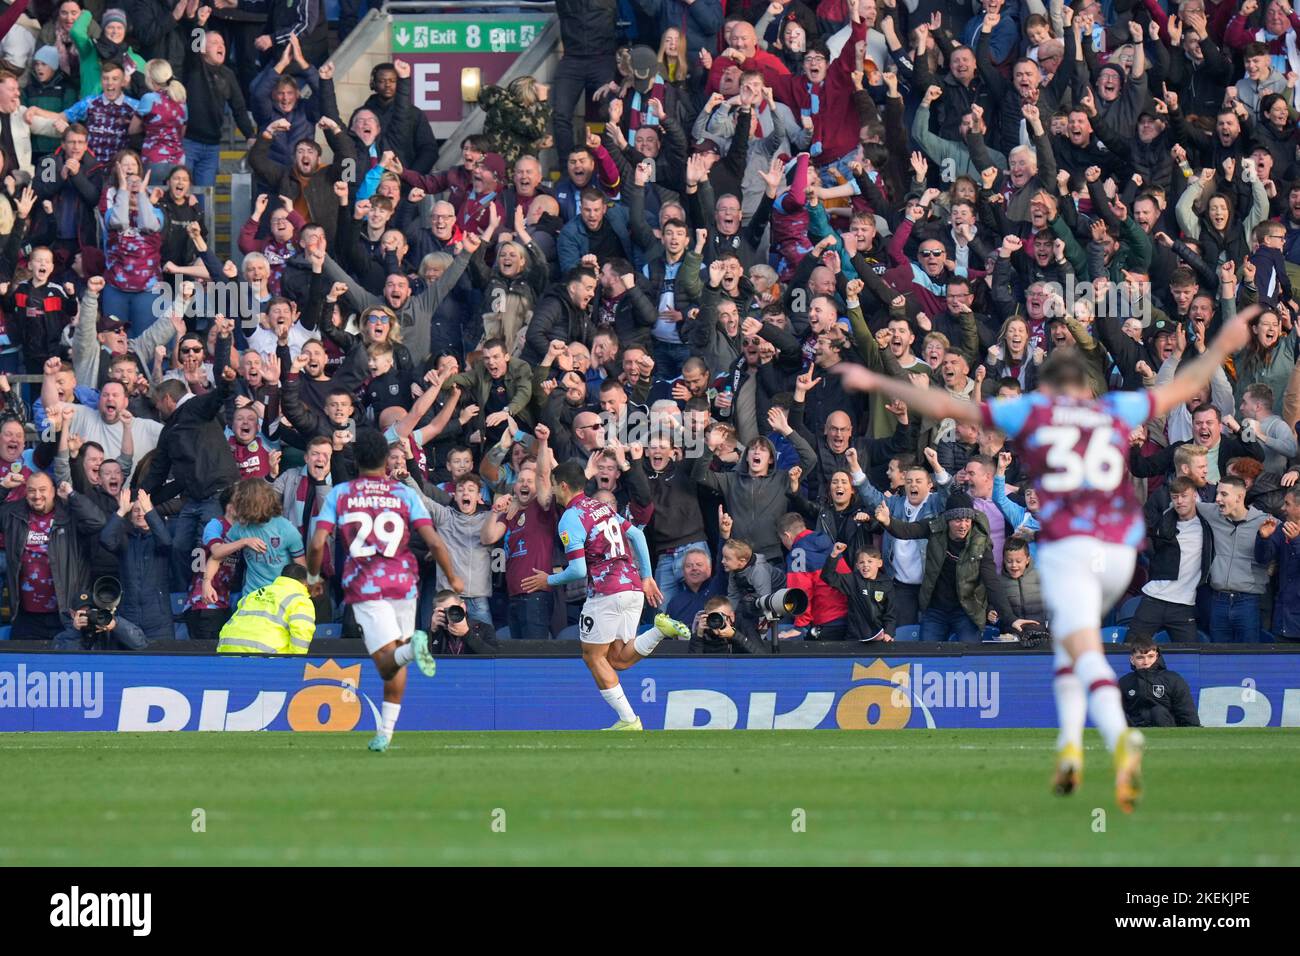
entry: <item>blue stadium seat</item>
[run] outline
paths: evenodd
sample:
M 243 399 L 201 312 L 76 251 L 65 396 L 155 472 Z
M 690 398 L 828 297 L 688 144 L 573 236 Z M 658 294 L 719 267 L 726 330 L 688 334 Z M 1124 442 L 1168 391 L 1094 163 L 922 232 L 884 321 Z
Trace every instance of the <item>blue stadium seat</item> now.
M 1116 614 L 1116 618 L 1114 622 L 1117 625 L 1128 625 L 1135 615 L 1138 606 L 1141 600 L 1141 596 L 1137 595 L 1129 598 L 1121 603 Z
M 175 640 L 189 640 L 190 638 L 187 624 L 183 622 L 178 622 L 175 627 Z
M 502 642 L 511 640 L 511 634 L 509 626 L 505 625 L 497 629 L 496 634 L 497 640 Z
M 1272 632 L 1261 629 L 1259 633 L 1259 643 L 1268 644 L 1276 644 L 1276 639 Z
M 342 637 L 342 627 L 341 623 L 328 622 L 326 623 L 319 623 L 316 628 L 315 637 L 319 639 L 336 639 Z
M 579 638 L 578 625 L 570 625 L 562 629 L 555 637 L 556 640 L 576 640 Z
M 0 628 L 0 640 L 9 640 L 11 635 L 12 627 L 7 625 Z
M 895 631 L 894 638 L 896 642 L 910 641 L 914 642 L 919 640 L 920 632 L 920 625 L 917 624 L 899 626 Z
M 1206 632 L 1198 630 L 1197 635 L 1197 641 L 1200 643 L 1207 644 L 1212 643 L 1210 636 Z
M 1103 643 L 1115 644 L 1119 644 L 1124 642 L 1128 630 L 1127 626 L 1113 626 L 1104 628 L 1102 634 Z
M 1154 635 L 1154 639 L 1157 644 L 1170 643 L 1170 636 L 1166 630 L 1161 630 Z
M 178 616 L 183 612 L 185 603 L 189 594 L 185 592 L 172 592 L 170 596 L 172 612 L 174 616 Z

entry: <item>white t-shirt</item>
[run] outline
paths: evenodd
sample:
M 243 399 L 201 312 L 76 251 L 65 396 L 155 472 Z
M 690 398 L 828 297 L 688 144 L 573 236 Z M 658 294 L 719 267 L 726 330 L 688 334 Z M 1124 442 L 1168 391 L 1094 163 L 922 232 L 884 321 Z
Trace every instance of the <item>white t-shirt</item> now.
M 278 345 L 278 338 L 272 330 L 260 327 L 249 338 L 249 349 L 256 352 L 264 358 L 275 356 Z M 291 360 L 296 359 L 304 346 L 308 341 L 319 340 L 320 336 L 317 332 L 308 332 L 299 322 L 295 322 L 289 333 L 289 345 Z
M 1180 605 L 1191 606 L 1195 605 L 1197 588 L 1201 577 L 1203 538 L 1203 531 L 1198 515 L 1186 520 L 1179 520 L 1177 524 L 1177 540 L 1180 551 L 1180 561 L 1177 579 L 1171 580 L 1151 580 L 1143 588 L 1143 593 L 1156 599 Z
M 88 441 L 94 441 L 103 447 L 106 457 L 113 460 L 121 455 L 122 427 L 120 422 L 109 425 L 103 421 L 97 409 L 82 405 L 76 405 L 71 427 L 73 433 Z M 156 446 L 163 424 L 149 419 L 135 418 L 133 422 L 134 456 L 135 467 Z

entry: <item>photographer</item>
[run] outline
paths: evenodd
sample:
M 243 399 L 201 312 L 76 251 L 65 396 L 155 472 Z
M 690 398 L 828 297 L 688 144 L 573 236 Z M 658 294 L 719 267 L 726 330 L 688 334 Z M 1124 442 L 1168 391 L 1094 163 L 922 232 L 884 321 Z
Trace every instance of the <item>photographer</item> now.
M 114 578 L 103 577 L 97 580 L 92 593 L 81 593 L 74 602 L 70 625 L 54 637 L 54 648 L 58 650 L 143 650 L 150 644 L 145 633 L 133 623 L 116 613 L 116 606 L 121 596 L 121 584 Z
M 709 600 L 693 622 L 688 652 L 692 654 L 726 654 L 741 653 L 763 655 L 771 653 L 768 644 L 756 636 L 738 629 L 735 610 L 727 597 L 719 596 Z
M 468 618 L 464 599 L 452 590 L 440 590 L 435 597 L 435 608 L 431 622 L 429 648 L 434 655 L 494 654 L 499 647 L 491 625 L 479 620 Z

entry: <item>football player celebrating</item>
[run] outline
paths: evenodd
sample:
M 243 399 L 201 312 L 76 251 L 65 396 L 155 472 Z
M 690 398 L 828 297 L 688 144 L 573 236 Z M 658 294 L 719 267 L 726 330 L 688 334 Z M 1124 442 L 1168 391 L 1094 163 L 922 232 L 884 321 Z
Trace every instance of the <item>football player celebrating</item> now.
M 587 597 L 580 614 L 579 633 L 584 659 L 602 696 L 619 718 L 610 730 L 638 731 L 643 729 L 620 684 L 618 674 L 653 652 L 664 637 L 690 638 L 689 628 L 664 614 L 656 615 L 655 627 L 637 635 L 637 627 L 646 599 L 656 608 L 663 602 L 661 593 L 653 577 L 648 546 L 642 531 L 606 504 L 583 493 L 588 479 L 577 462 L 564 462 L 552 472 L 553 497 L 565 509 L 557 528 L 569 564 L 561 571 L 551 575 L 538 568 L 522 582 L 524 592 L 531 592 L 587 578 Z M 635 561 L 628 543 L 635 549 Z
M 1249 340 L 1248 322 L 1260 309 L 1252 305 L 1230 319 L 1200 357 L 1185 365 L 1172 380 L 1148 390 L 1110 393 L 1098 400 L 1091 392 L 1087 367 L 1075 350 L 1054 352 L 1040 367 L 1038 392 L 979 404 L 956 399 L 941 389 L 925 389 L 851 365 L 837 366 L 845 387 L 904 400 L 913 413 L 998 429 L 1017 445 L 1023 467 L 1033 478 L 1040 505 L 1041 529 L 1037 557 L 1054 646 L 1054 692 L 1060 724 L 1054 790 L 1061 795 L 1073 792 L 1081 783 L 1083 727 L 1089 711 L 1114 759 L 1117 803 L 1124 812 L 1131 812 L 1140 796 L 1143 737 L 1138 730 L 1128 729 L 1114 673 L 1103 654 L 1100 622 L 1105 611 L 1121 597 L 1133 576 L 1137 547 L 1145 536 L 1143 515 L 1126 467 L 1128 434 L 1149 419 L 1163 416 L 1195 397 L 1227 359 Z
M 447 547 L 434 528 L 428 510 L 413 490 L 385 475 L 389 445 L 376 429 L 358 430 L 353 451 L 361 477 L 331 488 L 315 520 L 307 560 L 310 586 L 316 587 L 321 580 L 319 572 L 329 537 L 337 528 L 347 554 L 342 577 L 346 604 L 352 607 L 369 653 L 384 683 L 382 725 L 368 749 L 381 753 L 388 749 L 397 721 L 406 681 L 406 666 L 415 660 L 423 673 L 432 677 L 437 663 L 429 650 L 427 634 L 415 630 L 419 567 L 409 547 L 411 530 L 417 532 L 445 575 L 452 591 L 464 591 L 463 581 L 455 572 Z

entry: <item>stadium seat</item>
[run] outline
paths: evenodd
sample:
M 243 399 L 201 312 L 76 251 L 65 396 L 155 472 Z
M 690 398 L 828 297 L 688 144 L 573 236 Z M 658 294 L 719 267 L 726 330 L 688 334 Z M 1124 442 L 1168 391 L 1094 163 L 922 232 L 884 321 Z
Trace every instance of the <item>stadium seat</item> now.
M 562 629 L 555 637 L 556 640 L 577 640 L 579 636 L 578 630 L 578 626 L 576 625 L 570 625 Z
M 1272 632 L 1261 629 L 1259 636 L 1258 643 L 1267 644 L 1276 644 L 1276 639 Z
M 342 623 L 328 622 L 318 624 L 315 633 L 315 637 L 319 639 L 336 639 L 342 637 Z
M 174 616 L 179 616 L 183 611 L 188 595 L 186 592 L 174 592 L 170 594 L 172 612 Z
M 895 642 L 912 641 L 918 641 L 920 634 L 920 624 L 898 626 L 894 635 Z
M 175 640 L 182 641 L 191 639 L 190 637 L 187 624 L 183 622 L 178 622 L 175 627 Z
M 1206 632 L 1198 630 L 1197 635 L 1197 641 L 1200 643 L 1207 644 L 1212 643 L 1210 636 Z
M 1116 644 L 1123 643 L 1125 639 L 1128 630 L 1127 626 L 1113 626 L 1104 628 L 1102 634 L 1103 643 Z
M 12 629 L 12 626 L 4 626 L 0 628 L 0 640 L 9 640 Z
M 1141 600 L 1141 595 L 1136 595 L 1122 602 L 1116 614 L 1115 625 L 1128 625 L 1136 614 L 1136 610 Z
M 1154 635 L 1154 639 L 1157 644 L 1170 643 L 1170 636 L 1166 630 L 1161 630 Z

